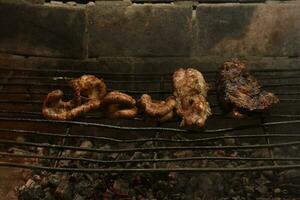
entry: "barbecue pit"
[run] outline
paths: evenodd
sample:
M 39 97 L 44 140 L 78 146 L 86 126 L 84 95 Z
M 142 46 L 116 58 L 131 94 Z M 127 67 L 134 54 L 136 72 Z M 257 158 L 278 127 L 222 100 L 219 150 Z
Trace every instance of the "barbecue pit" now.
M 294 55 L 279 57 L 255 56 L 242 57 L 251 72 L 265 89 L 277 95 L 281 102 L 265 112 L 252 114 L 242 119 L 233 119 L 223 114 L 217 101 L 215 87 L 216 69 L 229 57 L 217 56 L 195 58 L 195 56 L 172 55 L 172 50 L 165 48 L 169 55 L 155 55 L 157 49 L 150 45 L 144 48 L 150 52 L 149 56 L 145 56 L 142 49 L 133 58 L 131 49 L 116 53 L 117 55 L 97 55 L 97 44 L 89 43 L 86 56 L 82 57 L 75 55 L 82 50 L 76 48 L 63 54 L 64 48 L 54 51 L 56 44 L 46 46 L 46 51 L 36 51 L 44 40 L 38 37 L 37 44 L 22 42 L 16 37 L 16 43 L 28 50 L 23 55 L 21 47 L 13 52 L 0 42 L 1 53 L 0 58 L 0 183 L 0 194 L 7 199 L 49 199 L 251 199 L 259 198 L 272 199 L 297 199 L 300 195 L 300 136 L 298 132 L 300 125 L 300 81 L 300 68 L 298 57 Z M 165 123 L 153 122 L 141 114 L 133 119 L 107 119 L 100 111 L 94 111 L 83 117 L 69 121 L 48 120 L 43 117 L 41 111 L 43 101 L 48 92 L 57 89 L 63 90 L 68 98 L 71 92 L 67 81 L 85 74 L 91 74 L 104 79 L 109 91 L 118 90 L 132 95 L 137 100 L 146 92 L 156 99 L 164 99 L 172 94 L 172 73 L 177 69 L 184 66 L 193 67 L 202 72 L 206 80 L 213 88 L 207 93 L 213 114 L 208 119 L 203 129 L 179 127 L 180 117 Z M 96 9 L 104 3 L 74 4 L 62 4 L 53 2 L 42 4 L 25 4 L 23 9 L 56 9 L 57 6 L 67 10 L 73 5 L 77 9 Z M 193 2 L 185 2 L 184 7 L 189 7 L 192 16 L 196 9 L 210 5 Z M 94 34 L 101 32 L 107 37 L 107 29 L 94 31 L 88 24 L 89 40 L 94 40 Z M 22 8 L 22 4 L 16 5 L 4 1 L 0 6 L 13 10 Z M 161 4 L 139 5 L 144 10 L 159 7 Z M 150 26 L 160 24 L 155 17 L 150 19 Z M 268 2 L 260 2 L 247 5 L 268 6 Z M 10 30 L 25 30 L 23 26 L 18 24 Z M 114 40 L 116 28 L 112 33 L 110 42 L 114 44 Z M 287 9 L 284 4 L 275 3 L 271 6 L 282 6 Z M 123 6 L 129 2 L 115 2 Z M 107 54 L 112 52 L 112 48 L 107 48 Z M 163 4 L 163 8 L 175 5 Z M 4 22 L 0 13 L 0 23 Z M 104 19 L 111 13 L 105 13 Z M 80 34 L 73 37 L 81 38 Z M 165 34 L 163 27 L 161 35 Z M 225 17 L 225 21 L 232 21 Z

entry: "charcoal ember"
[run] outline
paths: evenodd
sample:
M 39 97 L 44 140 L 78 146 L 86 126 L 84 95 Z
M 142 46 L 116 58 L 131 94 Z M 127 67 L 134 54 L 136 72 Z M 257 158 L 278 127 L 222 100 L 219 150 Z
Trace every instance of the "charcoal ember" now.
M 49 186 L 49 184 L 48 177 L 44 177 L 42 178 L 40 183 L 43 188 L 45 188 Z
M 71 162 L 70 160 L 60 160 L 58 163 L 59 166 L 62 167 L 69 167 L 69 166 Z M 63 152 L 62 150 L 61 157 L 71 157 L 72 153 L 71 150 L 64 150 Z
M 205 196 L 208 199 L 215 199 L 217 194 L 213 192 L 213 186 L 214 188 L 213 182 L 209 176 L 205 176 L 209 174 L 199 174 L 199 175 L 191 177 L 190 181 L 188 182 L 185 190 L 184 193 L 187 194 L 187 199 L 190 199 L 201 198 Z
M 174 156 L 177 158 L 179 158 L 192 157 L 193 155 L 193 151 L 185 150 L 187 151 L 180 151 L 174 152 Z
M 47 191 L 45 194 L 45 196 L 43 200 L 56 200 L 56 199 L 52 192 L 51 191 Z
M 265 197 L 271 194 L 269 193 L 272 193 L 272 191 L 270 191 L 270 187 L 269 186 L 271 182 L 265 177 L 261 174 L 259 178 L 255 179 L 254 187 L 255 193 L 259 196 L 265 196 Z
M 8 192 L 9 193 L 4 192 L 1 188 L 0 190 L 0 194 L 2 198 L 5 198 L 2 200 L 16 200 L 18 199 L 16 191 L 13 189 Z
M 185 174 L 172 172 L 163 174 L 149 173 L 122 174 L 112 173 L 93 173 L 89 174 L 79 173 L 45 173 L 42 171 L 37 171 L 29 175 L 30 178 L 40 185 L 44 194 L 43 200 L 61 200 L 68 199 L 77 200 L 124 199 L 194 199 L 227 199 L 257 199 L 260 197 L 267 199 L 275 199 L 277 196 L 283 199 L 291 194 L 296 195 L 299 189 L 296 183 L 289 183 L 289 175 L 282 173 L 263 171 L 232 173 L 221 173 Z M 197 167 L 209 167 L 213 168 L 226 167 L 236 168 L 237 167 L 249 167 L 253 165 L 257 166 L 257 162 L 244 162 L 226 161 L 222 160 L 218 161 L 204 160 L 205 161 L 173 162 L 156 163 L 158 168 Z M 216 151 L 205 150 L 207 151 L 181 151 L 157 152 L 157 158 L 183 158 L 187 157 L 220 156 Z M 93 148 L 105 148 L 109 149 L 128 148 L 144 148 L 154 146 L 153 142 L 149 142 L 142 144 L 127 147 L 124 143 L 122 147 L 118 145 L 101 143 L 96 144 L 93 140 Z M 116 159 L 152 159 L 154 153 L 142 152 L 119 154 Z M 239 156 L 256 157 L 269 157 L 268 148 L 263 150 L 239 151 Z M 80 162 L 81 165 L 74 165 L 74 162 L 65 163 L 65 167 L 72 167 L 105 168 L 109 166 L 97 163 Z M 219 140 L 212 145 L 223 145 L 239 144 L 239 140 L 231 141 Z M 138 167 L 145 168 L 149 163 L 130 163 L 130 168 L 134 168 Z M 102 154 L 104 160 L 113 159 L 107 154 Z M 282 191 L 277 195 L 275 195 L 274 188 L 278 188 Z M 229 156 L 229 154 L 234 152 L 225 150 L 223 156 Z M 75 156 L 74 152 L 63 152 L 68 156 Z M 98 159 L 100 154 L 93 154 L 93 158 Z M 147 166 L 153 167 L 153 163 L 151 163 Z M 29 199 L 34 199 L 31 195 Z M 113 167 L 119 167 L 115 165 Z
M 258 185 L 255 189 L 255 191 L 260 193 L 262 195 L 266 194 L 268 191 L 268 187 L 267 187 L 264 185 Z
M 41 155 L 45 155 L 47 153 L 47 149 L 42 147 L 37 147 L 36 150 L 37 154 L 43 156 Z
M 175 184 L 178 182 L 178 173 L 174 172 L 170 172 L 168 175 L 168 176 L 170 183 Z
M 44 198 L 45 195 L 43 190 L 42 189 L 41 185 L 34 181 L 35 180 L 29 179 L 26 183 L 26 184 L 18 188 L 18 192 L 17 190 L 18 195 L 18 199 L 21 200 L 39 200 L 43 198 Z
M 300 171 L 295 169 L 290 169 L 292 170 L 287 170 L 280 173 L 279 176 L 280 178 L 279 179 L 280 183 L 291 183 L 300 185 Z
M 106 185 L 104 180 L 102 179 L 97 179 L 97 181 L 96 179 L 94 183 L 94 187 L 96 191 L 96 192 L 100 192 L 101 193 L 105 191 L 106 189 Z
M 78 194 L 75 194 L 74 199 L 75 200 L 84 200 L 86 199 L 82 196 Z
M 112 190 L 118 193 L 119 194 L 121 194 L 125 196 L 128 195 L 129 189 L 129 183 L 125 181 L 122 179 L 117 179 L 116 181 L 115 179 Z
M 267 178 L 269 179 L 267 180 L 271 180 L 275 178 L 275 176 L 274 171 L 270 170 L 266 170 L 268 171 L 263 171 L 262 174 Z
M 74 185 L 74 190 L 79 194 L 85 197 L 91 198 L 93 195 L 93 191 L 92 182 L 89 181 L 85 179 L 83 180 L 81 180 Z
M 16 141 L 17 142 L 25 142 L 27 140 L 22 136 L 17 136 Z
M 110 153 L 112 154 L 108 154 L 107 157 L 109 160 L 116 160 L 119 156 L 121 154 L 117 153 Z
M 99 161 L 100 160 L 108 160 L 109 159 L 109 155 L 108 155 L 104 153 L 100 154 L 98 156 Z M 110 144 L 105 144 L 105 145 L 98 147 L 99 149 L 104 150 L 111 150 L 112 148 Z
M 41 175 L 36 174 L 32 176 L 32 179 L 37 182 L 40 182 L 42 180 L 40 176 Z
M 124 200 L 127 199 L 131 199 L 129 193 L 129 189 L 125 182 L 121 180 L 121 182 L 117 180 L 114 183 L 112 188 L 105 190 L 107 191 L 103 193 L 103 199 L 120 199 Z
M 87 140 L 86 140 L 84 141 L 80 144 L 81 149 L 82 148 L 91 148 L 93 147 L 93 143 L 91 141 Z M 84 151 L 76 151 L 75 154 L 76 157 L 83 157 L 88 155 L 89 153 L 90 155 L 90 152 Z
M 56 174 L 50 174 L 52 175 L 48 176 L 48 180 L 46 181 L 50 184 L 49 185 L 56 187 L 60 184 L 60 180 L 61 181 L 59 176 Z
M 292 184 L 283 184 L 285 185 L 280 185 L 281 190 L 282 192 L 281 191 L 281 196 L 286 196 L 290 195 L 297 196 L 297 198 L 300 194 L 300 185 Z
M 72 185 L 68 181 L 66 176 L 64 176 L 61 180 L 55 191 L 55 195 L 58 199 L 63 200 L 73 200 L 74 194 Z
M 223 110 L 232 114 L 233 117 L 242 117 L 244 113 L 247 113 L 251 111 L 261 111 L 270 107 L 270 106 L 279 102 L 279 99 L 273 94 L 269 92 L 262 90 L 258 82 L 248 71 L 244 63 L 237 59 L 233 59 L 230 61 L 226 62 L 219 68 L 217 76 L 217 92 L 218 98 L 221 103 Z
M 224 140 L 224 144 L 227 145 L 231 146 L 236 145 L 236 139 L 234 138 L 225 138 Z
M 281 189 L 279 188 L 275 188 L 273 191 L 275 195 L 279 195 L 281 193 Z

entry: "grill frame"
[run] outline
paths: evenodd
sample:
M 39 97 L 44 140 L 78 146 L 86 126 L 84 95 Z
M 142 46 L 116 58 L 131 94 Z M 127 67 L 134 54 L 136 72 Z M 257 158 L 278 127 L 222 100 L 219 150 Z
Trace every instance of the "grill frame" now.
M 228 172 L 251 171 L 296 169 L 300 169 L 300 164 L 278 165 L 277 161 L 299 161 L 300 157 L 274 157 L 273 148 L 277 147 L 296 146 L 300 145 L 299 134 L 274 134 L 268 129 L 278 126 L 288 126 L 292 124 L 296 127 L 300 122 L 298 114 L 269 114 L 256 114 L 254 118 L 259 121 L 255 124 L 249 124 L 232 127 L 224 127 L 217 129 L 192 130 L 161 126 L 161 124 L 155 124 L 151 126 L 145 126 L 139 127 L 90 122 L 88 120 L 103 120 L 102 116 L 97 116 L 97 114 L 87 115 L 85 119 L 81 118 L 74 121 L 59 121 L 42 119 L 41 113 L 36 110 L 25 110 L 17 111 L 10 109 L 0 109 L 0 122 L 8 122 L 46 124 L 58 124 L 66 126 L 64 134 L 20 129 L 0 129 L 1 134 L 8 134 L 4 131 L 13 132 L 25 135 L 41 135 L 49 137 L 54 136 L 61 138 L 61 144 L 57 145 L 50 144 L 48 145 L 35 142 L 18 142 L 11 140 L 0 139 L 0 144 L 8 144 L 14 146 L 32 146 L 56 149 L 62 149 L 58 153 L 57 157 L 53 156 L 15 155 L 5 152 L 0 152 L 2 157 L 10 157 L 47 159 L 54 160 L 53 166 L 43 166 L 33 165 L 11 162 L 0 162 L 0 166 L 57 171 L 100 172 L 169 172 L 173 171 L 182 172 Z M 36 100 L 37 96 L 41 97 L 47 94 L 44 92 L 35 92 L 33 87 L 48 87 L 50 92 L 52 87 L 57 88 L 66 88 L 68 80 L 86 73 L 88 71 L 78 70 L 53 69 L 47 70 L 31 68 L 11 68 L 1 67 L 0 70 L 6 72 L 7 76 L 2 76 L 0 95 L 18 95 L 29 96 L 27 100 L 19 100 L 13 101 L 10 99 L 0 101 L 0 104 L 23 104 L 27 107 L 36 104 L 41 106 L 42 100 Z M 153 167 L 149 169 L 141 168 L 130 168 L 130 169 L 110 167 L 104 168 L 61 168 L 57 166 L 57 161 L 62 160 L 78 160 L 73 157 L 68 158 L 60 157 L 64 149 L 78 150 L 102 153 L 149 151 L 154 152 L 152 159 L 129 160 L 113 161 L 97 160 L 98 163 L 106 164 L 137 163 L 150 162 Z M 170 93 L 170 87 L 165 86 L 170 84 L 170 73 L 137 74 L 115 73 L 103 73 L 91 70 L 87 73 L 97 75 L 104 78 L 105 82 L 109 85 L 119 84 L 132 87 L 141 83 L 154 84 L 158 89 L 147 92 L 161 99 Z M 183 150 L 226 150 L 230 150 L 234 149 L 238 150 L 245 149 L 268 149 L 270 157 L 262 158 L 238 157 L 234 158 L 226 156 L 205 156 L 192 158 L 176 159 L 161 159 L 157 158 L 157 152 L 168 150 L 174 151 Z M 168 162 L 181 162 L 189 160 L 208 160 L 253 161 L 260 161 L 267 162 L 272 161 L 272 165 L 268 165 L 239 168 L 234 167 L 230 168 L 219 167 L 217 168 L 203 167 L 195 168 L 180 167 L 174 168 L 159 168 L 156 164 Z M 65 141 L 71 138 L 82 139 L 99 140 L 114 143 L 140 143 L 150 141 L 154 144 L 152 148 L 138 148 L 111 150 L 101 150 L 93 148 L 83 148 L 64 145 Z M 149 139 L 128 139 L 126 140 L 118 138 L 98 136 L 86 136 L 70 134 L 70 130 L 73 126 L 96 127 L 100 129 L 106 128 L 125 132 L 136 131 L 146 132 L 149 131 L 153 132 L 142 136 Z M 274 80 L 278 80 L 277 76 L 273 77 L 267 73 L 281 73 L 278 77 L 289 79 L 284 83 L 263 84 L 267 89 L 271 89 L 289 86 L 298 88 L 299 84 L 288 81 L 291 79 L 300 77 L 300 69 L 260 69 L 252 71 L 259 79 L 264 79 L 264 73 L 268 76 L 267 81 Z M 265 144 L 234 146 L 217 146 L 211 145 L 163 147 L 156 147 L 157 143 L 164 142 L 182 144 L 192 143 L 201 144 L 201 142 L 216 141 L 232 138 L 239 139 L 264 138 Z M 257 128 L 262 129 L 262 134 L 254 134 L 238 135 L 240 134 L 224 135 L 229 132 L 240 131 Z M 164 135 L 174 135 L 177 134 L 190 135 L 195 138 L 177 140 L 164 138 Z M 280 98 L 280 104 L 298 102 L 300 98 Z M 275 137 L 284 139 L 291 137 L 297 141 L 276 143 L 271 141 Z M 132 95 L 140 95 L 146 91 L 134 90 L 126 88 L 120 91 L 126 92 Z M 8 93 L 4 92 L 6 87 L 23 87 L 27 90 L 23 92 L 15 92 L 10 89 Z M 213 70 L 200 70 L 207 76 L 209 81 L 213 80 L 212 75 L 216 72 Z M 289 91 L 275 94 L 282 95 L 298 95 L 297 91 L 293 92 Z M 269 121 L 267 117 L 277 117 L 289 120 L 273 121 Z M 44 83 L 39 84 L 30 81 L 35 79 L 48 80 Z M 77 161 L 96 162 L 92 159 L 84 158 Z M 220 117 L 225 117 L 219 112 L 214 112 L 213 116 Z M 142 122 L 146 119 L 141 118 L 137 118 L 132 121 Z M 211 108 L 218 108 L 218 104 L 214 103 Z M 208 94 L 215 95 L 215 91 L 213 90 Z M 8 113 L 14 117 L 4 117 Z M 120 80 L 120 77 L 126 77 L 126 80 Z M 12 81 L 16 79 L 23 81 L 18 82 Z M 220 134 L 216 136 L 208 136 L 213 134 Z M 111 87 L 111 90 L 120 88 Z M 158 84 L 156 80 L 161 80 Z M 31 74 L 38 74 L 37 76 Z

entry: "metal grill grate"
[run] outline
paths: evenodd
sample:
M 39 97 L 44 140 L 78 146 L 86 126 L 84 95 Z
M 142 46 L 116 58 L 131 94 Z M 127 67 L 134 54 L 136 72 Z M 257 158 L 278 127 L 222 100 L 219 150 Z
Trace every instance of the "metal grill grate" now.
M 252 71 L 264 87 L 278 95 L 282 102 L 266 114 L 256 114 L 245 119 L 231 119 L 222 115 L 216 99 L 215 89 L 209 92 L 209 99 L 214 115 L 208 120 L 204 130 L 192 130 L 179 128 L 179 118 L 165 124 L 159 124 L 149 121 L 141 116 L 131 120 L 114 120 L 106 119 L 97 111 L 75 121 L 63 121 L 47 120 L 43 118 L 40 111 L 43 99 L 48 92 L 54 89 L 64 89 L 67 97 L 71 95 L 67 82 L 71 79 L 87 73 L 86 71 L 18 68 L 10 69 L 1 67 L 0 79 L 0 129 L 1 139 L 0 166 L 47 170 L 52 171 L 93 172 L 167 172 L 171 171 L 190 172 L 227 172 L 250 171 L 296 169 L 300 169 L 300 135 L 298 131 L 300 126 L 300 84 L 299 80 L 300 70 L 295 69 L 273 70 L 262 70 Z M 172 93 L 170 74 L 119 74 L 101 73 L 97 71 L 89 71 L 88 74 L 93 74 L 103 78 L 110 90 L 118 90 L 131 94 L 137 99 L 144 93 L 150 93 L 155 98 L 164 98 Z M 204 71 L 205 79 L 214 86 L 215 71 Z M 80 147 L 81 142 L 85 140 L 92 141 L 93 147 Z M 60 163 L 65 161 L 80 163 L 80 167 L 71 165 L 65 166 Z M 43 148 L 43 155 L 36 152 L 37 148 Z M 76 152 L 89 152 L 79 156 L 74 156 Z M 15 149 L 27 151 L 19 154 Z M 219 164 L 211 167 L 210 162 Z M 73 152 L 66 156 L 65 151 Z M 228 162 L 234 164 L 228 167 Z

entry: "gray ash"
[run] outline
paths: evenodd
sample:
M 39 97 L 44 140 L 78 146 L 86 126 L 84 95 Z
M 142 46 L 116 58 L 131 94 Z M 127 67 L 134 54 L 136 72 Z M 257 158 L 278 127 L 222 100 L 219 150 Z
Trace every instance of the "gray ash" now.
M 17 195 L 20 200 L 95 200 L 99 199 L 112 200 L 121 200 L 132 199 L 136 200 L 155 199 L 248 199 L 254 199 L 258 198 L 273 199 L 284 199 L 292 196 L 299 196 L 300 186 L 300 173 L 296 170 L 289 170 L 281 172 L 267 171 L 224 173 L 219 172 L 211 173 L 179 173 L 175 172 L 165 173 L 83 173 L 49 172 L 35 170 L 25 184 L 17 188 Z M 220 151 L 214 151 L 210 150 L 204 151 L 193 151 L 157 152 L 157 159 L 168 158 L 176 158 L 208 156 L 254 157 L 268 157 L 268 149 L 251 151 Z M 210 167 L 214 168 L 227 167 L 242 167 L 261 166 L 267 164 L 260 161 L 250 162 L 243 161 L 217 160 L 198 160 L 194 161 L 156 163 L 156 168 L 197 167 Z M 154 152 L 117 153 L 103 154 L 80 151 L 76 151 L 64 150 L 61 155 L 67 157 L 83 157 L 101 160 L 120 160 L 153 159 Z M 87 162 L 71 161 L 60 161 L 56 163 L 56 167 L 95 168 L 149 168 L 153 167 L 153 163 L 146 162 L 140 163 L 128 163 L 111 165 L 105 164 Z M 109 149 L 121 148 L 117 145 L 99 144 L 93 144 L 88 141 L 84 141 L 79 145 L 83 147 L 87 146 L 96 148 Z M 219 144 L 228 145 L 243 145 L 240 141 L 233 139 L 226 139 Z M 142 145 L 128 147 L 151 147 L 153 142 L 147 142 Z M 215 141 L 213 145 L 219 145 Z M 54 163 L 49 162 L 50 165 Z

